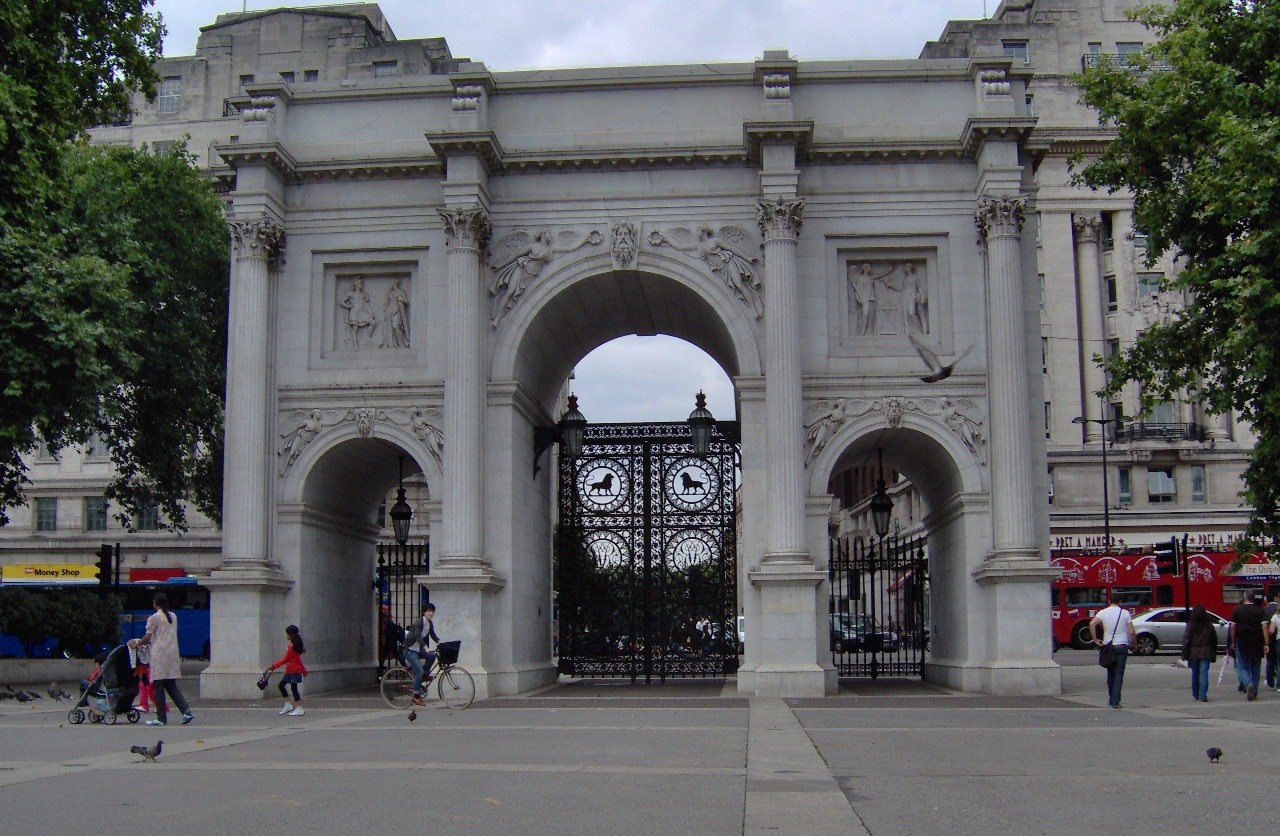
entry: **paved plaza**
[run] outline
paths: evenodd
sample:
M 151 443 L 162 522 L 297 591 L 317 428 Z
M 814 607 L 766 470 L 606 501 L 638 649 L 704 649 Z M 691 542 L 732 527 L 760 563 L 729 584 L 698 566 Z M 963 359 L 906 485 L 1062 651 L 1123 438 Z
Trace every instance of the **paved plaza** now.
M 807 700 L 745 699 L 722 681 L 649 687 L 571 682 L 529 695 L 478 702 L 466 711 L 420 708 L 416 722 L 384 706 L 372 690 L 308 698 L 305 717 L 279 717 L 277 701 L 193 700 L 196 720 L 191 726 L 68 725 L 65 702 L 0 703 L 0 800 L 5 832 L 192 833 L 319 832 L 586 834 L 870 834 L 1221 833 L 1251 807 L 1266 817 L 1280 776 L 1280 693 L 1272 691 L 1247 704 L 1231 678 L 1212 688 L 1207 705 L 1191 701 L 1188 672 L 1170 655 L 1130 662 L 1122 711 L 1106 708 L 1101 671 L 1089 651 L 1061 651 L 1054 657 L 1064 665 L 1064 696 L 1015 698 L 962 694 L 907 680 L 850 683 L 835 697 Z M 157 764 L 145 763 L 128 747 L 165 740 Z M 1212 745 L 1225 750 L 1221 763 L 1211 765 L 1204 753 Z

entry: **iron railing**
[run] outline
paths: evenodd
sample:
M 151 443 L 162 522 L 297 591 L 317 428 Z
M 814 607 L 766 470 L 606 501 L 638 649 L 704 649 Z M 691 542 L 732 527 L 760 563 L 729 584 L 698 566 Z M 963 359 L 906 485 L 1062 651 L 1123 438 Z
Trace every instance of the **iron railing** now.
M 1115 428 L 1113 441 L 1118 442 L 1151 441 L 1161 441 L 1174 442 L 1187 440 L 1204 442 L 1208 436 L 1204 425 L 1194 422 L 1157 423 L 1147 422 L 1131 422 Z

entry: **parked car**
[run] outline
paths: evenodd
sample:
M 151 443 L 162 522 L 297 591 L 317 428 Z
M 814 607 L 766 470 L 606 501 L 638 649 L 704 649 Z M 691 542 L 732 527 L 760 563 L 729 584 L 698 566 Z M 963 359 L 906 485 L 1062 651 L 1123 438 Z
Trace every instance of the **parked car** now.
M 831 648 L 835 653 L 858 652 L 897 652 L 900 641 L 898 635 L 892 631 L 884 629 L 869 616 L 844 613 L 832 613 L 830 617 L 831 635 Z
M 1186 610 L 1181 607 L 1162 607 L 1147 611 L 1133 618 L 1133 624 L 1136 637 L 1136 644 L 1132 651 L 1138 655 L 1152 655 L 1158 650 L 1180 651 L 1186 623 Z M 1226 647 L 1228 633 L 1229 621 L 1213 613 L 1208 614 L 1214 624 L 1220 650 Z

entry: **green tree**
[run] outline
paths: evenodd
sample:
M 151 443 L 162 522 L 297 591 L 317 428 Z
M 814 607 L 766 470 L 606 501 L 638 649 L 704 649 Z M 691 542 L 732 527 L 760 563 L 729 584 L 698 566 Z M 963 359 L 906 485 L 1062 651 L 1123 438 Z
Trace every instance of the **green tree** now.
M 1189 303 L 1167 322 L 1150 327 L 1129 349 L 1107 361 L 1112 395 L 1129 380 L 1140 384 L 1144 409 L 1185 392 L 1217 413 L 1233 409 L 1255 429 L 1258 439 L 1245 473 L 1243 497 L 1252 507 L 1248 536 L 1280 542 L 1280 281 L 1280 43 L 1280 4 L 1274 0 L 1178 0 L 1170 5 L 1145 8 L 1135 13 L 1159 38 L 1138 58 L 1085 71 L 1081 80 L 1083 101 L 1097 110 L 1102 124 L 1116 131 L 1105 151 L 1079 170 L 1078 180 L 1090 186 L 1133 194 L 1135 228 L 1148 236 L 1148 263 L 1170 252 L 1180 267 L 1167 286 L 1184 291 Z
M 144 506 L 160 505 L 170 525 L 185 528 L 184 498 L 216 518 L 220 502 L 220 425 L 225 321 L 226 233 L 217 214 L 218 200 L 194 171 L 184 151 L 159 157 L 131 150 L 96 151 L 75 143 L 87 127 L 127 117 L 135 89 L 153 95 L 163 27 L 149 0 L 0 0 L 0 311 L 0 477 L 0 524 L 6 521 L 3 508 L 22 502 L 26 473 L 22 458 L 42 438 L 52 450 L 83 441 L 96 430 L 106 441 L 119 474 L 109 491 L 129 523 Z

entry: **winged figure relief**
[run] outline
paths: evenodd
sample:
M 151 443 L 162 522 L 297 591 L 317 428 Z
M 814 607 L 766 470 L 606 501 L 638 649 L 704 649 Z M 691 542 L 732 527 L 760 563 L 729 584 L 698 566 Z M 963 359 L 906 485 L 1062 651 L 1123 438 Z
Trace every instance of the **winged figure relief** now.
M 553 233 L 547 229 L 532 231 L 518 230 L 498 240 L 489 252 L 489 261 L 493 275 L 488 289 L 491 299 L 490 322 L 495 327 L 508 310 L 514 307 L 529 285 L 538 278 L 546 265 L 558 255 L 576 250 L 584 246 L 600 244 L 604 239 L 599 230 L 592 230 L 585 234 L 571 229 Z
M 754 238 L 741 227 L 726 225 L 716 229 L 704 224 L 691 231 L 688 227 L 674 227 L 664 231 L 653 230 L 648 238 L 652 246 L 668 246 L 681 251 L 692 253 L 709 264 L 712 271 L 720 277 L 733 295 L 750 308 L 757 319 L 763 317 L 763 293 L 758 266 L 759 259 L 749 254 L 755 245 Z

